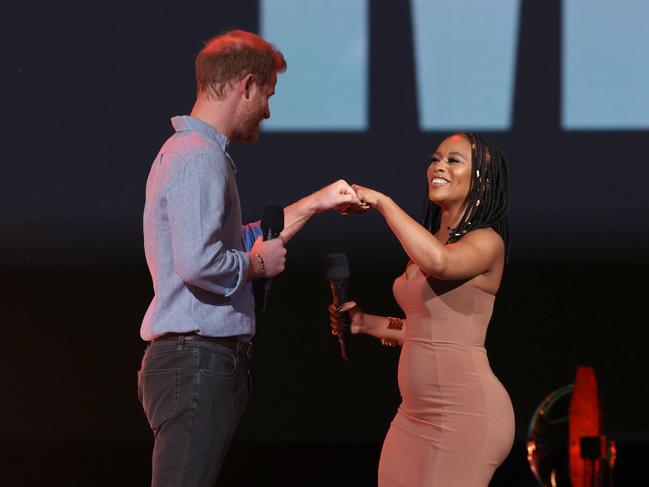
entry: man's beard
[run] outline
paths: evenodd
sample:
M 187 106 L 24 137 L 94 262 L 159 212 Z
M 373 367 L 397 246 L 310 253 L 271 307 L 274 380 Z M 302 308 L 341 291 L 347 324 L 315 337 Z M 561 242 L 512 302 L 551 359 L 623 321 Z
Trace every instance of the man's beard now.
M 241 117 L 236 131 L 233 138 L 236 142 L 243 143 L 254 143 L 258 140 L 261 122 L 256 114 L 250 113 L 244 113 Z
M 259 136 L 260 127 L 258 121 L 249 127 L 247 127 L 245 131 L 241 134 L 242 136 L 239 143 L 250 143 L 248 144 L 254 143 L 258 140 Z

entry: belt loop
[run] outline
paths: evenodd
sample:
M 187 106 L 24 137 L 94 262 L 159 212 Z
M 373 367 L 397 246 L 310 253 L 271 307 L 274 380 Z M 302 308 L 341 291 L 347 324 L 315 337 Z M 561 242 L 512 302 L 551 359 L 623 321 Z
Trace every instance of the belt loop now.
M 251 359 L 251 358 L 253 354 L 253 342 L 251 341 L 249 342 L 237 342 L 238 344 L 238 352 L 241 351 L 242 355 L 244 355 L 247 359 Z
M 181 335 L 182 336 L 178 336 L 177 347 L 177 351 L 179 352 L 183 350 L 184 346 L 185 337 Z

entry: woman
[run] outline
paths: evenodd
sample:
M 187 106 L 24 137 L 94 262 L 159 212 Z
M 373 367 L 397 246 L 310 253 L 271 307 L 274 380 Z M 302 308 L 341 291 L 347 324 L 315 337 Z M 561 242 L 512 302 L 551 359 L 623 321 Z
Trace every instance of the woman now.
M 499 150 L 480 135 L 462 132 L 445 139 L 432 156 L 427 172 L 429 202 L 423 225 L 419 224 L 384 194 L 355 184 L 354 188 L 364 204 L 380 212 L 411 259 L 404 273 L 394 282 L 394 295 L 407 318 L 382 317 L 363 313 L 353 301 L 337 309 L 330 308 L 332 327 L 338 329 L 343 312 L 350 314 L 352 333 L 365 333 L 381 339 L 383 343 L 403 346 L 400 358 L 398 378 L 402 401 L 384 442 L 379 465 L 379 486 L 478 487 L 487 486 L 495 470 L 509 454 L 514 436 L 514 417 L 509 395 L 490 369 L 484 346 L 485 336 L 507 255 L 507 223 L 508 185 L 505 159 Z

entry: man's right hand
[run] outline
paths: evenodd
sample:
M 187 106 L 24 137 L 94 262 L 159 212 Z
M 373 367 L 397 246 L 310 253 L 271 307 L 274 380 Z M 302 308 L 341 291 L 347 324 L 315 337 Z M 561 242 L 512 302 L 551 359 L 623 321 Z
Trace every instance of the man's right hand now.
M 285 261 L 286 251 L 283 240 L 279 238 L 264 241 L 262 237 L 258 237 L 249 253 L 250 263 L 248 274 L 248 279 L 271 278 L 276 276 L 283 272 L 285 268 Z M 255 254 L 259 255 L 263 261 L 263 267 L 258 257 Z

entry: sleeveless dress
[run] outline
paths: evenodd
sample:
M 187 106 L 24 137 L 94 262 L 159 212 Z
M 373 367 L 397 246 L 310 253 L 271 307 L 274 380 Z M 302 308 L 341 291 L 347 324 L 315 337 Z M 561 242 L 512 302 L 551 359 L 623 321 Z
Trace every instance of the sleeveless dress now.
M 487 327 L 493 310 L 494 296 L 464 282 L 431 280 L 425 276 L 415 264 L 410 263 L 403 275 L 395 280 L 393 292 L 407 319 L 404 341 L 399 362 L 398 379 L 402 402 L 386 436 L 381 455 L 378 474 L 380 487 L 486 487 L 496 469 L 508 455 L 514 439 L 514 414 L 509 396 L 490 368 L 484 345 Z

